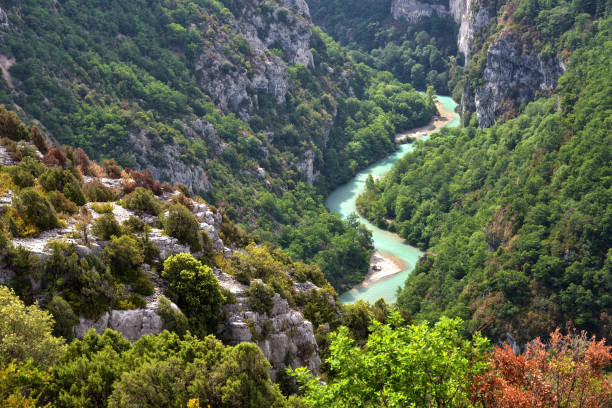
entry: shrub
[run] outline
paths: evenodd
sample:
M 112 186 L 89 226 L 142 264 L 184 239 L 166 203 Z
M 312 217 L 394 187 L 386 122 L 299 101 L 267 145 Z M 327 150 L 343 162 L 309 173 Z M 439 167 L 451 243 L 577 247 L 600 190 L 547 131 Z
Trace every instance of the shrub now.
M 79 147 L 75 150 L 73 155 L 74 157 L 74 165 L 80 167 L 81 171 L 85 174 L 89 174 L 90 167 L 91 165 L 91 161 L 88 156 L 83 149 Z
M 35 177 L 29 172 L 22 168 L 18 166 L 12 166 L 9 171 L 11 178 L 12 182 L 17 186 L 21 188 L 25 188 L 34 186 L 35 182 Z
M 25 208 L 25 212 L 30 222 L 32 223 L 42 230 L 47 230 L 52 229 L 58 226 L 58 219 L 54 209 L 46 198 L 32 188 L 26 188 L 18 195 Z
M 252 281 L 248 290 L 248 306 L 254 311 L 261 314 L 271 314 L 273 307 L 273 297 L 275 293 L 273 289 L 258 279 Z
M 68 340 L 74 339 L 73 326 L 79 323 L 79 319 L 75 314 L 70 305 L 60 296 L 54 296 L 50 303 L 47 306 L 47 310 L 52 314 L 55 321 L 53 332 L 54 335 L 63 337 Z
M 176 204 L 180 204 L 186 207 L 191 210 L 193 210 L 194 206 L 193 201 L 182 193 L 178 193 L 172 197 L 172 202 Z
M 128 297 L 127 301 L 128 303 L 131 307 L 129 308 L 136 309 L 141 309 L 146 307 L 146 302 L 144 298 L 138 294 L 134 293 L 133 293 Z
M 181 242 L 190 245 L 193 251 L 199 251 L 201 248 L 199 240 L 199 224 L 196 218 L 190 210 L 181 204 L 173 204 L 168 211 L 168 215 L 165 220 L 164 230 L 168 235 L 178 239 Z
M 154 292 L 154 287 L 145 274 L 141 274 L 131 286 L 131 290 L 135 293 L 145 296 L 151 296 Z
M 30 128 L 29 137 L 32 142 L 44 156 L 49 150 L 49 145 L 46 139 L 42 134 L 39 129 L 36 125 L 35 125 Z
M 116 179 L 120 178 L 122 172 L 121 168 L 114 159 L 107 159 L 109 160 L 104 160 L 101 164 L 102 167 L 109 178 Z
M 114 205 L 110 203 L 103 203 L 97 202 L 92 204 L 91 205 L 91 209 L 100 214 L 112 214 L 114 209 Z
M 114 236 L 120 236 L 122 231 L 121 232 L 121 227 L 115 218 L 113 214 L 103 214 L 94 221 L 92 228 L 93 233 L 99 238 L 103 240 L 110 240 Z
M 49 167 L 59 167 L 66 168 L 67 159 L 66 155 L 63 151 L 58 148 L 52 148 L 42 157 L 42 162 Z
M 106 202 L 115 200 L 115 195 L 111 189 L 106 186 L 98 180 L 94 179 L 94 180 L 88 182 L 83 185 L 84 194 L 90 202 Z
M 110 244 L 106 247 L 105 252 L 110 264 L 112 273 L 126 281 L 134 281 L 138 274 L 140 266 L 144 261 L 144 254 L 137 240 L 127 235 L 122 235 L 124 236 L 111 238 Z
M 51 332 L 53 324 L 53 319 L 49 313 L 40 309 L 37 305 L 27 306 L 16 296 L 12 290 L 4 286 L 0 286 L 0 366 L 5 366 L 15 360 L 23 362 L 30 360 L 37 366 L 48 367 L 60 358 L 65 352 L 64 340 L 52 336 Z
M 183 253 L 168 257 L 165 261 L 162 276 L 169 281 L 177 296 L 177 303 L 189 318 L 190 326 L 195 333 L 202 335 L 215 332 L 223 297 L 217 279 L 213 274 L 210 267 L 203 265 L 190 254 Z
M 121 204 L 126 208 L 136 212 L 140 214 L 144 213 L 148 213 L 152 215 L 157 215 L 161 210 L 161 206 L 159 200 L 148 190 L 144 188 L 137 188 L 135 191 L 125 196 Z
M 77 206 L 71 201 L 62 193 L 57 191 L 52 191 L 49 195 L 49 199 L 51 203 L 56 210 L 56 211 L 61 212 L 68 214 L 75 214 L 78 210 Z
M 145 262 L 151 265 L 160 257 L 160 252 L 158 248 L 155 243 L 145 237 L 145 238 L 141 239 L 140 241 L 143 251 Z
M 176 332 L 181 335 L 185 334 L 188 328 L 188 321 L 186 317 L 180 310 L 173 308 L 171 303 L 169 299 L 165 297 L 161 297 L 158 302 L 157 312 L 162 318 L 164 322 L 164 328 L 170 331 Z
M 149 228 L 147 224 L 142 220 L 138 217 L 130 216 L 129 219 L 123 222 L 123 226 L 128 232 L 133 233 L 141 233 L 146 232 Z
M 39 182 L 45 191 L 60 191 L 69 199 L 79 206 L 83 206 L 86 202 L 85 196 L 79 182 L 75 176 L 70 170 L 54 169 L 50 169 L 43 173 L 39 178 Z
M 27 129 L 22 123 L 18 117 L 15 112 L 10 111 L 6 109 L 4 105 L 0 105 L 0 137 L 7 137 L 12 140 L 16 141 L 28 139 L 28 134 Z
M 145 172 L 141 172 L 134 170 L 129 170 L 129 176 L 134 180 L 124 187 L 124 192 L 129 193 L 139 187 L 145 188 L 151 191 L 156 195 L 160 196 L 163 192 L 161 184 L 156 180 L 153 177 L 149 168 Z

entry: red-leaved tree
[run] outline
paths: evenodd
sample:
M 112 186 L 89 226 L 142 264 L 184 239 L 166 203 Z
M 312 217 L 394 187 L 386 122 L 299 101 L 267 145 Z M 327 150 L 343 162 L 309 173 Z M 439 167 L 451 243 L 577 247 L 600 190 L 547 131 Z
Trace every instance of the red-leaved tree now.
M 545 344 L 538 338 L 528 345 L 524 354 L 515 355 L 510 347 L 498 348 L 490 354 L 490 370 L 475 379 L 472 399 L 475 404 L 486 407 L 505 408 L 601 408 L 612 406 L 612 380 L 604 371 L 610 363 L 612 356 L 610 347 L 605 345 L 605 340 L 596 341 L 594 337 L 589 340 L 584 332 L 579 335 L 562 335 L 558 330 L 551 334 L 551 340 Z

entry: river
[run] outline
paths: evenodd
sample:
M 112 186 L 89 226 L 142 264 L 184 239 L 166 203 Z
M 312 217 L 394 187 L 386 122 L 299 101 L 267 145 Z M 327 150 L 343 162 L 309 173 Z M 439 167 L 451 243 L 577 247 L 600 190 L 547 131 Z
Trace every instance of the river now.
M 405 243 L 405 241 L 396 234 L 378 228 L 359 215 L 359 221 L 372 231 L 373 243 L 376 251 L 386 258 L 393 259 L 395 263 L 401 265 L 401 272 L 389 277 L 366 286 L 361 285 L 339 296 L 340 303 L 352 303 L 360 299 L 372 302 L 382 298 L 389 303 L 395 302 L 397 288 L 404 284 L 407 277 L 412 271 L 422 254 L 420 250 Z M 325 203 L 328 209 L 344 218 L 348 217 L 352 213 L 356 213 L 356 199 L 364 190 L 366 177 L 370 174 L 375 177 L 383 175 L 390 170 L 395 162 L 414 149 L 415 144 L 402 144 L 396 152 L 360 172 L 348 183 L 339 187 L 328 196 Z M 442 126 L 458 126 L 460 122 L 459 116 L 454 113 L 457 105 L 450 97 L 442 96 L 436 96 L 437 100 L 446 112 L 452 112 L 452 119 Z

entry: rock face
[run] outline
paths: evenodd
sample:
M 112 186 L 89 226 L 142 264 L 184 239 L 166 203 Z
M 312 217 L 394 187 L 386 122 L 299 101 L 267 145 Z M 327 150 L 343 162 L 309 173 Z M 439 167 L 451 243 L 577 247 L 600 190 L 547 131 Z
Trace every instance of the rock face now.
M 248 287 L 237 282 L 230 276 L 220 271 L 215 272 L 221 286 L 231 291 L 236 298 L 236 303 L 224 306 L 223 312 L 226 317 L 219 326 L 218 333 L 221 338 L 233 345 L 245 342 L 255 342 L 262 350 L 265 356 L 272 365 L 271 375 L 274 380 L 277 374 L 288 367 L 296 368 L 302 366 L 308 367 L 316 375 L 319 371 L 321 362 L 312 324 L 303 318 L 301 313 L 290 308 L 286 300 L 275 294 L 273 300 L 273 309 L 270 315 L 254 312 L 248 307 L 246 291 Z
M 509 31 L 502 30 L 485 51 L 486 62 L 482 76 L 482 85 L 477 89 L 465 88 L 461 100 L 462 114 L 467 121 L 472 112 L 476 112 L 479 124 L 483 128 L 492 126 L 498 119 L 512 117 L 518 110 L 518 106 L 524 101 L 531 101 L 539 90 L 545 94 L 556 87 L 558 79 L 564 72 L 564 66 L 558 58 L 543 60 L 536 52 L 528 51 L 530 47 L 522 43 L 518 36 Z M 451 16 L 459 28 L 457 42 L 458 48 L 465 56 L 465 66 L 469 65 L 471 56 L 480 50 L 474 48 L 474 39 L 480 37 L 485 38 L 492 34 L 495 26 L 491 24 L 496 22 L 497 11 L 504 3 L 496 0 L 448 0 L 448 6 L 440 4 L 435 5 L 422 3 L 417 0 L 392 0 L 391 13 L 396 20 L 402 18 L 412 23 L 417 23 L 431 16 Z
M 197 193 L 206 193 L 211 187 L 207 174 L 199 165 L 185 162 L 182 157 L 182 150 L 178 143 L 174 140 L 170 142 L 159 142 L 153 137 L 149 135 L 143 130 L 138 133 L 134 133 L 130 134 L 129 140 L 131 147 L 141 168 L 149 168 L 154 178 L 161 180 L 170 180 L 184 184 L 188 187 L 190 191 Z M 208 134 L 202 135 L 190 129 L 190 133 L 186 134 L 194 139 L 198 137 L 204 138 L 208 137 L 213 138 L 214 136 Z M 203 121 L 195 121 L 201 123 L 203 131 L 207 128 Z M 215 149 L 224 149 L 219 144 L 213 145 Z
M 89 329 L 94 328 L 100 335 L 107 329 L 111 329 L 121 333 L 127 340 L 134 341 L 145 335 L 154 335 L 163 332 L 163 321 L 154 308 L 146 308 L 148 309 L 124 310 L 114 310 L 106 313 L 96 321 L 82 317 L 78 325 L 73 328 L 74 334 L 77 338 L 83 338 Z
M 427 18 L 436 15 L 440 17 L 446 17 L 450 15 L 448 8 L 442 4 L 436 4 L 422 3 L 417 0 L 393 0 L 391 4 L 391 13 L 394 19 L 398 20 L 400 19 L 404 19 L 410 23 L 418 23 Z
M 511 112 L 523 101 L 533 99 L 536 91 L 551 92 L 557 85 L 558 78 L 564 73 L 564 68 L 561 62 L 556 58 L 546 61 L 534 52 L 523 52 L 522 44 L 513 38 L 512 34 L 502 32 L 489 48 L 487 54 L 487 60 L 483 78 L 483 86 L 475 92 L 475 107 L 479 122 L 481 127 L 491 127 L 497 119 Z
M 0 9 L 0 29 L 5 31 L 10 29 L 10 24 L 8 16 L 6 12 L 1 8 Z
M 465 65 L 468 62 L 470 54 L 473 38 L 477 33 L 489 24 L 491 17 L 488 6 L 487 8 L 485 2 L 481 3 L 478 7 L 474 5 L 474 0 L 449 0 L 449 4 L 450 12 L 456 24 L 460 25 L 457 41 L 458 49 L 465 55 Z
M 199 78 L 201 88 L 209 94 L 220 108 L 226 112 L 235 112 L 242 120 L 248 120 L 258 104 L 258 94 L 267 94 L 278 103 L 283 103 L 288 87 L 287 68 L 285 61 L 291 64 L 303 64 L 310 67 L 314 66 L 312 53 L 310 49 L 310 39 L 312 35 L 312 24 L 309 10 L 305 0 L 281 0 L 273 3 L 256 0 L 244 2 L 232 10 L 237 19 L 231 25 L 234 33 L 246 39 L 249 47 L 249 61 L 245 66 L 232 61 L 232 56 L 227 54 L 227 44 L 231 42 L 225 33 L 218 33 L 214 41 L 205 48 L 195 63 L 195 70 Z M 270 52 L 273 47 L 283 53 L 284 60 Z

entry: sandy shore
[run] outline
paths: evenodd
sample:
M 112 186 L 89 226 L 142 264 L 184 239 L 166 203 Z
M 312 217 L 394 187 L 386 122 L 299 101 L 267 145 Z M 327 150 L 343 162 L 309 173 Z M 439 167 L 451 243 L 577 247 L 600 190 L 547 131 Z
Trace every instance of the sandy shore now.
M 387 254 L 383 254 L 377 251 L 372 256 L 370 260 L 371 264 L 368 274 L 363 281 L 358 287 L 366 287 L 395 275 L 410 267 L 397 258 Z
M 395 139 L 397 143 L 405 142 L 408 138 L 418 140 L 423 136 L 434 132 L 438 130 L 453 119 L 456 113 L 446 110 L 440 102 L 436 102 L 436 106 L 440 115 L 434 117 L 432 121 L 428 125 L 421 127 L 409 130 L 409 131 L 397 134 Z

